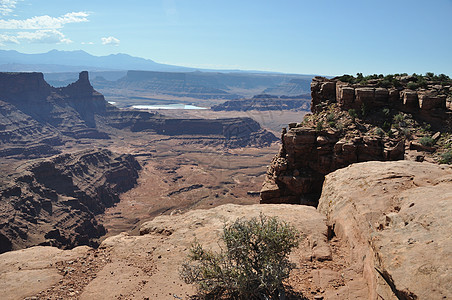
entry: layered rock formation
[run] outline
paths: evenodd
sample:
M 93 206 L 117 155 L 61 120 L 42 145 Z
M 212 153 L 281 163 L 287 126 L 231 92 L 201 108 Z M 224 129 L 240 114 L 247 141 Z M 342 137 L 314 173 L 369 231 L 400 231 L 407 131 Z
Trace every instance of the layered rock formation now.
M 246 111 L 255 110 L 262 111 L 285 110 L 308 110 L 309 106 L 310 98 L 308 95 L 302 95 L 290 97 L 286 96 L 277 97 L 279 96 L 264 94 L 262 95 L 257 95 L 250 99 L 230 100 L 218 105 L 211 107 L 212 111 Z
M 434 85 L 425 89 L 412 90 L 407 88 L 407 84 L 400 83 L 398 87 L 393 87 L 387 88 L 378 86 L 380 81 L 376 80 L 372 83 L 362 84 L 352 84 L 340 81 L 338 78 L 328 79 L 321 77 L 315 77 L 311 84 L 311 93 L 312 99 L 311 108 L 312 112 L 319 112 L 325 109 L 329 104 L 336 103 L 343 110 L 355 109 L 360 111 L 364 108 L 371 110 L 385 108 L 392 108 L 404 112 L 409 113 L 423 121 L 431 123 L 435 129 L 440 129 L 445 126 L 452 130 L 452 110 L 451 102 L 447 102 L 447 93 L 451 87 L 444 87 L 441 85 Z
M 78 81 L 64 88 L 53 88 L 45 82 L 42 73 L 0 73 L 0 126 L 2 130 L 0 134 L 1 156 L 32 157 L 37 157 L 59 153 L 55 147 L 62 144 L 69 139 L 91 138 L 98 139 L 108 138 L 107 134 L 99 131 L 96 127 L 95 117 L 100 114 L 104 114 L 108 105 L 103 96 L 95 91 L 89 83 L 87 72 L 81 72 Z
M 200 141 L 207 139 L 204 143 L 213 144 L 222 144 L 230 148 L 253 146 L 261 147 L 270 145 L 278 139 L 274 135 L 261 127 L 259 123 L 248 117 L 234 118 L 204 119 L 183 119 L 169 118 L 155 113 L 138 111 L 119 110 L 115 109 L 108 112 L 108 116 L 105 120 L 107 125 L 120 129 L 128 129 L 134 132 L 141 131 L 150 131 L 158 134 L 172 136 L 189 136 L 198 137 Z
M 134 186 L 138 177 L 139 165 L 131 155 L 119 155 L 106 150 L 98 149 L 57 156 L 47 160 L 22 165 L 13 175 L 9 176 L 5 174 L 1 175 L 0 192 L 0 252 L 23 248 L 34 245 L 52 245 L 65 248 L 71 248 L 78 245 L 96 245 L 96 240 L 105 233 L 105 229 L 97 221 L 95 216 L 119 201 L 119 194 L 128 190 Z
M 287 132 L 283 131 L 280 153 L 273 159 L 267 171 L 267 175 L 261 191 L 261 203 L 287 203 L 316 205 L 322 186 L 325 175 L 335 170 L 353 163 L 374 160 L 394 160 L 403 159 L 404 151 L 404 141 L 400 140 L 368 135 L 359 135 L 349 140 L 339 132 L 322 130 L 301 126 L 293 125 Z
M 249 97 L 262 92 L 270 94 L 295 96 L 309 92 L 312 76 L 306 75 L 271 74 L 257 73 L 237 73 L 229 72 L 225 73 L 215 72 L 163 72 L 141 71 L 128 71 L 126 76 L 116 81 L 104 81 L 95 80 L 95 86 L 104 92 L 106 95 L 111 94 L 119 93 L 124 95 L 129 94 L 139 94 L 146 96 L 151 94 L 160 95 L 170 95 L 176 97 L 189 97 L 199 99 L 237 99 L 243 97 Z
M 443 133 L 446 140 L 452 130 L 452 111 L 448 109 L 446 92 L 449 87 L 440 87 L 415 91 L 406 89 L 403 84 L 398 88 L 380 88 L 378 80 L 366 86 L 342 82 L 338 79 L 328 79 L 316 76 L 311 84 L 312 94 L 311 109 L 314 115 L 308 115 L 302 123 L 289 124 L 289 130 L 284 129 L 281 138 L 282 144 L 280 152 L 271 162 L 261 192 L 261 203 L 296 203 L 316 205 L 322 187 L 323 179 L 326 174 L 354 163 L 376 160 L 383 161 L 404 159 L 406 141 L 428 126 L 438 132 L 437 137 Z M 433 152 L 435 148 L 422 146 L 418 141 L 409 142 L 410 148 Z M 447 153 L 450 142 L 444 141 L 443 145 Z M 418 159 L 422 160 L 424 156 L 420 154 Z M 424 133 L 427 139 L 433 139 Z
M 87 139 L 109 139 L 110 127 L 135 131 L 152 131 L 159 134 L 170 135 L 193 135 L 216 136 L 217 142 L 232 147 L 258 146 L 271 144 L 275 139 L 274 135 L 261 128 L 254 120 L 241 118 L 210 120 L 174 119 L 152 113 L 127 110 L 120 110 L 106 102 L 103 95 L 94 90 L 89 81 L 87 71 L 79 74 L 79 80 L 63 88 L 53 88 L 45 82 L 42 73 L 0 73 L 0 156 L 13 156 L 17 158 L 31 158 L 52 155 L 59 152 L 58 146 L 72 140 Z M 244 127 L 240 135 L 231 133 L 230 128 Z

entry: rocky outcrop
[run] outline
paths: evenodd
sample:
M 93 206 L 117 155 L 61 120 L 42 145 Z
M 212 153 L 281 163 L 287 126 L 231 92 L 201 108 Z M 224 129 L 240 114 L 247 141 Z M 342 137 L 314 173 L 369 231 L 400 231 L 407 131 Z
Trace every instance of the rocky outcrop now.
M 119 202 L 119 194 L 133 187 L 136 183 L 140 166 L 132 156 L 115 154 L 107 150 L 97 149 L 62 155 L 39 162 L 27 164 L 20 167 L 13 176 L 2 175 L 0 189 L 0 252 L 18 249 L 35 245 L 52 245 L 65 248 L 71 248 L 78 245 L 96 245 L 96 240 L 106 232 L 103 226 L 96 221 L 96 216 L 115 203 Z
M 411 114 L 415 117 L 425 122 L 431 123 L 435 129 L 440 129 L 445 126 L 452 130 L 452 107 L 448 107 L 447 102 L 447 90 L 440 85 L 434 85 L 425 89 L 420 89 L 414 90 L 408 89 L 406 84 L 401 84 L 397 87 L 379 87 L 379 80 L 366 84 L 352 84 L 340 81 L 338 78 L 329 79 L 321 77 L 315 77 L 311 84 L 311 94 L 312 98 L 311 107 L 312 112 L 319 112 L 323 110 L 331 104 L 336 103 L 343 110 L 353 109 L 360 111 L 364 108 L 371 110 L 386 108 L 391 108 Z
M 290 97 L 284 96 L 280 97 L 271 95 L 263 94 L 265 95 L 257 95 L 250 99 L 230 100 L 218 105 L 211 107 L 212 111 L 248 111 L 253 110 L 262 111 L 285 110 L 308 110 L 309 108 L 310 97 L 306 95 L 302 95 Z
M 396 162 L 370 162 L 355 164 L 327 175 L 319 203 L 318 210 L 326 215 L 337 236 L 348 244 L 350 251 L 350 257 L 355 269 L 360 269 L 368 281 L 371 293 L 368 299 L 447 299 L 452 297 L 452 272 L 450 268 L 452 261 L 452 241 L 451 236 L 452 226 L 449 220 L 452 210 L 452 167 L 407 161 Z
M 416 134 L 423 132 L 419 135 L 429 139 L 430 135 L 425 132 L 427 127 L 438 131 L 437 137 L 443 132 L 446 137 L 452 129 L 452 112 L 447 108 L 445 91 L 449 88 L 441 86 L 428 89 L 409 90 L 402 84 L 397 88 L 380 88 L 381 80 L 377 79 L 366 85 L 342 82 L 338 78 L 330 79 L 315 77 L 311 85 L 312 100 L 311 105 L 312 115 L 308 115 L 302 123 L 289 124 L 289 130 L 284 129 L 281 138 L 282 145 L 279 154 L 271 161 L 261 192 L 261 203 L 291 203 L 316 205 L 321 191 L 324 175 L 357 162 L 399 160 L 404 159 L 406 145 L 412 150 L 418 150 L 434 152 L 437 148 L 424 146 L 419 142 L 421 138 Z M 446 143 L 441 143 L 441 151 L 445 152 L 450 146 Z M 416 160 L 422 160 L 425 156 L 416 154 Z M 414 137 L 418 141 L 404 142 Z M 441 157 L 441 153 L 435 156 Z
M 0 73 L 0 126 L 2 130 L 0 137 L 1 152 L 3 156 L 14 156 L 20 158 L 29 158 L 52 155 L 59 151 L 53 146 L 61 145 L 69 139 L 78 139 L 82 138 L 101 139 L 109 138 L 107 134 L 98 130 L 95 121 L 96 115 L 104 114 L 108 105 L 103 96 L 94 90 L 89 81 L 87 72 L 82 72 L 78 81 L 64 88 L 53 88 L 45 82 L 42 73 Z
M 323 130 L 292 124 L 288 131 L 283 130 L 282 137 L 282 144 L 279 154 L 275 156 L 267 170 L 267 175 L 261 190 L 261 203 L 287 203 L 316 205 L 322 186 L 325 175 L 333 171 L 353 163 L 374 160 L 394 160 L 403 159 L 404 151 L 404 141 L 375 135 L 364 135 L 358 134 L 352 138 L 348 138 L 339 132 Z

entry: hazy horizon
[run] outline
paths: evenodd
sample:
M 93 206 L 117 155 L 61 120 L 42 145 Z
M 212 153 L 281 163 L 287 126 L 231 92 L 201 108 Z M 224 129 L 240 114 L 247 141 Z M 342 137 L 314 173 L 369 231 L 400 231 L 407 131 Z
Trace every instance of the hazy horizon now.
M 333 1 L 286 1 L 279 3 L 271 1 L 231 1 L 219 3 L 199 0 L 189 1 L 166 0 L 149 2 L 145 1 L 124 2 L 114 1 L 103 3 L 82 0 L 61 5 L 61 1 L 51 0 L 42 1 L 30 0 L 0 0 L 0 50 L 14 50 L 24 53 L 43 53 L 54 49 L 68 51 L 81 50 L 96 56 L 103 56 L 120 53 L 152 60 L 158 63 L 205 69 L 236 69 L 301 74 L 319 74 L 328 75 L 355 74 L 424 73 L 429 72 L 451 75 L 452 65 L 452 40 L 448 37 L 452 28 L 452 0 L 439 0 L 434 2 L 416 1 L 387 1 L 371 2 L 354 0 L 340 3 Z

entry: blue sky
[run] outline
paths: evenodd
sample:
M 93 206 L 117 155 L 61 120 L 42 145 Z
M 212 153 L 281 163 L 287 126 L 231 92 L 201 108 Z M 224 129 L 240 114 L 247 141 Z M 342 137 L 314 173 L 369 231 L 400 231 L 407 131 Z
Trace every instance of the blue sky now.
M 293 0 L 228 1 L 206 0 L 131 0 L 127 1 L 43 0 L 0 0 L 0 49 L 15 50 L 26 53 L 42 53 L 53 49 L 64 50 L 83 50 L 94 55 L 106 55 L 114 53 L 124 53 L 153 60 L 157 62 L 194 67 L 274 71 L 290 73 L 331 75 L 365 73 L 424 73 L 428 71 L 452 75 L 452 0 L 410 1 L 401 0 L 355 1 L 319 0 L 315 1 Z

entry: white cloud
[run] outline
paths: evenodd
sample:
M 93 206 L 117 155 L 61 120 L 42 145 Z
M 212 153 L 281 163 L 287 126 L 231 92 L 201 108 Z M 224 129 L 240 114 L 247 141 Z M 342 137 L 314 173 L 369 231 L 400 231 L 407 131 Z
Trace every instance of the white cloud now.
M 14 36 L 2 34 L 0 34 L 0 46 L 4 45 L 6 43 L 12 43 L 19 44 L 19 40 Z
M 89 13 L 85 12 L 72 12 L 64 15 L 60 17 L 51 17 L 47 15 L 41 16 L 36 16 L 28 19 L 22 20 L 11 19 L 9 20 L 0 20 L 0 29 L 57 29 L 62 28 L 64 24 L 75 23 L 88 22 Z
M 118 46 L 120 42 L 120 40 L 114 37 L 110 36 L 111 37 L 102 37 L 101 40 L 103 45 L 113 45 Z
M 18 1 L 16 0 L 0 0 L 0 15 L 7 15 L 13 12 Z
M 49 30 L 39 30 L 32 32 L 18 32 L 13 35 L 9 34 L 0 34 L 0 45 L 7 43 L 14 43 L 18 44 L 23 41 L 30 43 L 44 43 L 53 44 L 55 43 L 68 44 L 73 42 L 70 39 L 66 38 L 63 33 L 55 29 Z
M 68 44 L 73 42 L 70 39 L 66 38 L 64 34 L 57 30 L 54 29 L 50 30 L 40 30 L 33 32 L 18 32 L 17 37 L 19 40 L 23 40 L 28 41 L 34 43 L 61 43 Z
M 94 45 L 94 42 L 81 42 L 82 45 Z
M 7 43 L 13 43 L 20 44 L 21 42 L 36 43 L 71 43 L 73 42 L 60 31 L 66 24 L 88 22 L 89 13 L 85 12 L 70 12 L 58 17 L 52 17 L 47 15 L 41 16 L 35 16 L 24 20 L 14 19 L 4 20 L 0 19 L 0 30 L 8 30 L 11 32 L 4 32 L 0 33 L 0 45 Z M 4 15 L 12 11 L 16 3 L 21 0 L 0 0 L 0 14 Z

